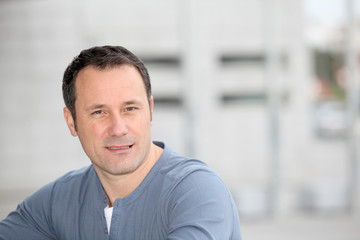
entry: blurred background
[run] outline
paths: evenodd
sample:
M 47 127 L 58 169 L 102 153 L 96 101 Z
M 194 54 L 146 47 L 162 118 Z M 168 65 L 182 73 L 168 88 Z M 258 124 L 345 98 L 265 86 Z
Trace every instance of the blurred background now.
M 81 50 L 96 45 L 123 45 L 143 59 L 151 75 L 155 101 L 153 139 L 164 141 L 179 153 L 201 159 L 217 171 L 229 187 L 238 206 L 244 239 L 339 239 L 343 240 L 360 239 L 360 164 L 358 148 L 359 144 L 359 56 L 360 2 L 356 0 L 156 0 L 151 1 L 39 0 L 0 0 L 0 219 L 4 218 L 24 198 L 40 187 L 69 171 L 90 164 L 77 139 L 70 136 L 62 114 L 63 103 L 61 89 L 62 74 L 68 64 Z

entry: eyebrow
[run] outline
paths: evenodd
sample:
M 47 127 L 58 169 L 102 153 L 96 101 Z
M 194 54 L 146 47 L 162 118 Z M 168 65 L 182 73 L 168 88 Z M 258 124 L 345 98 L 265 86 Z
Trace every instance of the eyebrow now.
M 134 105 L 132 104 L 138 105 L 142 105 L 141 101 L 135 100 L 130 100 L 125 102 L 124 101 L 124 105 Z
M 102 108 L 106 106 L 105 104 L 94 104 L 86 108 L 86 111 L 90 111 L 96 109 Z
M 86 111 L 91 111 L 95 109 L 98 109 L 103 108 L 108 106 L 105 104 L 94 104 L 86 108 Z M 136 100 L 128 100 L 130 101 L 126 101 L 122 104 L 126 106 L 131 105 L 141 105 L 142 107 L 142 103 L 140 101 Z

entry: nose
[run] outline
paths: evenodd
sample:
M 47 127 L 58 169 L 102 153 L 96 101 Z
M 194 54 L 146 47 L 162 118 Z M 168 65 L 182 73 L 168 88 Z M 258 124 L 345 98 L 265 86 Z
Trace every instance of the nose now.
M 126 122 L 120 115 L 112 115 L 110 120 L 109 129 L 108 127 L 109 134 L 110 136 L 115 137 L 123 136 L 127 134 L 128 132 L 128 130 Z

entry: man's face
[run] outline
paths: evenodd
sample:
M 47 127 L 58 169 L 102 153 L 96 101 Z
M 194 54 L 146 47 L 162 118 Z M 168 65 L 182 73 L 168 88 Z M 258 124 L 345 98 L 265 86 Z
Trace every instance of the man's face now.
M 67 123 L 73 136 L 78 136 L 84 150 L 92 162 L 97 172 L 115 175 L 122 175 L 134 172 L 141 165 L 148 160 L 150 147 L 152 143 L 150 135 L 151 121 L 151 116 L 153 105 L 152 98 L 150 106 L 141 75 L 134 66 L 123 65 L 118 67 L 101 70 L 92 67 L 88 67 L 80 71 L 77 76 L 76 83 L 76 100 L 75 104 L 76 114 L 76 128 L 69 110 L 65 107 L 64 112 Z

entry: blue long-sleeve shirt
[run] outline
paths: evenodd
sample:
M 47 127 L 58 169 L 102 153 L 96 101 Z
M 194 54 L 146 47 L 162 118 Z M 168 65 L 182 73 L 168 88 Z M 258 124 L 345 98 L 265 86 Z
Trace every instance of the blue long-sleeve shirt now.
M 177 154 L 164 144 L 156 143 L 165 149 L 162 155 L 138 188 L 125 198 L 115 200 L 110 233 L 108 233 L 104 211 L 108 201 L 96 172 L 92 166 L 71 172 L 42 188 L 19 204 L 17 210 L 9 214 L 9 216 L 0 222 L 0 240 L 6 240 L 46 240 L 54 239 L 63 240 L 140 239 L 148 240 L 177 239 L 197 240 L 206 239 L 224 239 L 241 240 L 240 228 L 237 210 L 230 193 L 218 175 L 205 164 L 197 160 L 186 158 Z

